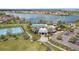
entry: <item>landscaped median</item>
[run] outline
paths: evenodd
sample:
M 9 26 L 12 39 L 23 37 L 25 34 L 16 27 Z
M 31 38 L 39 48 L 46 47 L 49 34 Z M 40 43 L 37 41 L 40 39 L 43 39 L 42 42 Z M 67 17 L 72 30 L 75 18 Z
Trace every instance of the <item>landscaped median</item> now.
M 64 49 L 68 51 L 72 51 L 72 49 L 66 46 L 59 43 L 52 40 L 49 40 L 51 43 L 55 45 Z

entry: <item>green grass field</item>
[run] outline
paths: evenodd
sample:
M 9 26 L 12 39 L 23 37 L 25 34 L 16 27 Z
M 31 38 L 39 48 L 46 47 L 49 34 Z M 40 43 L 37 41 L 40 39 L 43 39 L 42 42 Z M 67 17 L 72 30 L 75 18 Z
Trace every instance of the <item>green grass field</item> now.
M 40 42 L 35 41 L 37 42 L 32 42 L 29 40 L 24 40 L 20 39 L 18 40 L 12 40 L 0 42 L 0 51 L 46 51 L 48 48 L 43 45 L 40 44 Z

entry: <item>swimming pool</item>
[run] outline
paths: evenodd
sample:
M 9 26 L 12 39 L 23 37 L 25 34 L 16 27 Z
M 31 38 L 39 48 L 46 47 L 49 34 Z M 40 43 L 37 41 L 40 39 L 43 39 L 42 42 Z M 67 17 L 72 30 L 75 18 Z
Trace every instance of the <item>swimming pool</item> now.
M 0 29 L 0 35 L 5 35 L 9 32 L 12 34 L 18 34 L 23 33 L 23 29 L 20 27 L 13 27 L 11 28 L 4 28 Z

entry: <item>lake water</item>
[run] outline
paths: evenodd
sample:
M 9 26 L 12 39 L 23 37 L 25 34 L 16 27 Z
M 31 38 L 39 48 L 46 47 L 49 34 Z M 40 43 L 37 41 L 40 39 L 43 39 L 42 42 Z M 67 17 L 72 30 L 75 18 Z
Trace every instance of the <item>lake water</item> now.
M 67 23 L 71 23 L 77 21 L 75 20 L 79 19 L 79 15 L 74 15 L 70 16 L 72 15 L 68 16 L 57 16 L 51 15 L 39 14 L 21 14 L 13 13 L 12 15 L 16 16 L 14 17 L 19 16 L 21 18 L 23 18 L 27 21 L 38 22 L 39 20 L 43 20 L 56 22 L 56 21 L 60 20 Z
M 11 34 L 19 34 L 23 32 L 23 29 L 20 27 L 15 27 L 13 28 L 4 28 L 0 29 L 0 35 L 6 35 L 8 33 L 6 32 L 11 32 Z

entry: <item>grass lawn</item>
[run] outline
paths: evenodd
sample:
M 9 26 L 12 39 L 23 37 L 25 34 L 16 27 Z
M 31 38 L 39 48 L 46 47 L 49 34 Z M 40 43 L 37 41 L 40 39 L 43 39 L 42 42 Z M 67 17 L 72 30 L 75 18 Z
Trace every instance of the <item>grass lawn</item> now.
M 42 46 L 39 42 L 35 41 L 37 42 L 32 42 L 29 40 L 24 40 L 20 38 L 21 39 L 16 40 L 12 40 L 0 42 L 0 50 L 3 51 L 46 51 L 48 48 L 43 45 Z
M 48 43 L 42 43 L 45 45 L 49 48 L 50 48 L 51 51 L 63 51 L 53 46 Z

